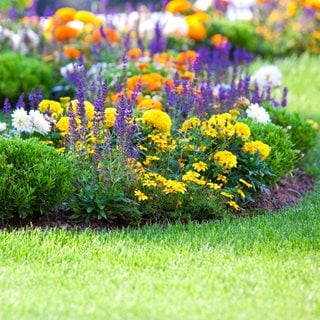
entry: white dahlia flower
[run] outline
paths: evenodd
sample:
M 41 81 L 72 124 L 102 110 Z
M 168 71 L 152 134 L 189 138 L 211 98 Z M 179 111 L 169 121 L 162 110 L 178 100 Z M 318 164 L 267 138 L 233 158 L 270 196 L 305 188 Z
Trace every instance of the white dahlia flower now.
M 260 88 L 269 87 L 276 87 L 281 85 L 282 75 L 281 71 L 280 70 L 277 66 L 269 65 L 268 66 L 264 66 L 258 69 L 251 78 L 252 82 L 256 82 L 259 87 Z
M 251 118 L 255 121 L 261 123 L 267 123 L 271 122 L 270 116 L 268 112 L 262 107 L 260 107 L 258 103 L 254 103 L 256 104 L 250 104 L 246 111 L 247 116 Z
M 16 109 L 12 114 L 12 124 L 15 129 L 19 132 L 31 132 L 32 130 L 32 126 L 31 124 L 29 114 L 28 116 L 27 111 L 22 108 L 18 109 Z

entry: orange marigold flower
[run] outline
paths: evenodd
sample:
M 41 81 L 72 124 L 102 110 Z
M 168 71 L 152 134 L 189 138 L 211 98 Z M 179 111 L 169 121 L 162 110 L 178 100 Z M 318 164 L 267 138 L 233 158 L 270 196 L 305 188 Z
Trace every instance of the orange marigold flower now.
M 61 25 L 63 26 L 57 26 L 55 30 L 54 31 L 54 37 L 56 41 L 67 41 L 71 39 L 76 38 L 78 34 L 78 30 L 75 29 L 67 26 L 65 25 Z
M 220 48 L 224 48 L 228 43 L 228 38 L 220 34 L 216 34 L 211 37 L 211 42 L 215 47 Z
M 139 48 L 133 48 L 129 50 L 127 54 L 131 60 L 137 61 L 142 55 L 142 50 Z
M 186 0 L 171 0 L 167 5 L 165 10 L 174 14 L 180 13 L 184 13 L 190 10 L 191 6 L 190 2 Z
M 207 30 L 203 22 L 199 21 L 196 17 L 192 16 L 188 16 L 187 18 L 186 16 L 186 22 L 189 28 L 188 35 L 188 37 L 194 40 L 199 41 L 204 41 L 207 36 Z
M 72 59 L 76 59 L 80 57 L 81 53 L 78 49 L 70 47 L 64 47 L 64 54 L 66 58 Z
M 190 50 L 182 52 L 177 55 L 176 60 L 179 65 L 182 65 L 187 64 L 192 65 L 196 59 L 197 55 L 197 53 L 195 51 Z

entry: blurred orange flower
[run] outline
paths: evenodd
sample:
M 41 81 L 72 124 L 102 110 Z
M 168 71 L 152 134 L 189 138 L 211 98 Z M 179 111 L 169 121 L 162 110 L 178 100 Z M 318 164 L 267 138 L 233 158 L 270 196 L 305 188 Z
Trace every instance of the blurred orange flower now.
M 171 0 L 167 5 L 165 10 L 174 14 L 180 13 L 184 13 L 190 10 L 191 6 L 190 2 L 186 0 Z
M 67 26 L 65 25 L 61 25 L 63 26 L 57 26 L 54 31 L 54 36 L 55 40 L 60 41 L 66 41 L 71 39 L 76 38 L 79 32 L 75 29 Z
M 80 57 L 81 53 L 78 49 L 67 46 L 65 46 L 64 49 L 64 56 L 70 59 L 76 59 Z
M 223 48 L 227 45 L 228 41 L 228 38 L 220 34 L 216 34 L 211 37 L 211 42 L 215 47 L 219 48 Z
M 65 7 L 66 8 L 61 8 L 57 10 L 54 16 L 58 18 L 58 20 L 60 20 L 65 23 L 66 23 L 70 21 L 74 20 L 74 15 L 75 15 L 77 11 L 73 8 Z

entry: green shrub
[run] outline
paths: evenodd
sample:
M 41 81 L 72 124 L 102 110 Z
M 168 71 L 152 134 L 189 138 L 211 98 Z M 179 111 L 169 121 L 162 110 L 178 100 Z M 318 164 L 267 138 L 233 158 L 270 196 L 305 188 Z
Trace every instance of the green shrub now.
M 111 155 L 106 155 L 99 165 L 90 161 L 82 161 L 77 164 L 78 172 L 76 185 L 77 189 L 76 194 L 71 198 L 70 206 L 74 212 L 73 218 L 89 221 L 96 220 L 104 220 L 109 223 L 115 223 L 119 225 L 124 224 L 130 224 L 137 225 L 141 219 L 137 204 L 134 200 L 134 192 L 136 180 L 135 174 L 133 170 L 126 166 L 117 152 L 113 151 Z
M 8 98 L 15 103 L 22 92 L 29 94 L 33 88 L 41 88 L 44 96 L 50 96 L 51 88 L 54 83 L 54 69 L 47 63 L 35 58 L 25 57 L 17 53 L 9 52 L 0 53 L 0 105 L 2 106 L 5 98 Z
M 295 148 L 304 154 L 306 153 L 315 146 L 318 133 L 316 129 L 312 127 L 312 125 L 302 118 L 298 112 L 290 112 L 284 108 L 275 108 L 268 105 L 266 108 L 272 118 L 272 122 L 284 128 L 290 137 L 293 143 Z
M 53 148 L 43 144 L 36 139 L 23 140 L 16 137 L 14 138 L 0 138 L 0 208 L 0 218 L 6 220 L 14 217 L 25 218 L 30 215 L 48 214 L 53 212 L 54 208 L 63 203 L 73 192 L 73 185 L 74 171 L 72 163 L 68 157 L 59 153 Z
M 255 122 L 249 118 L 242 120 L 251 128 L 251 136 L 253 140 L 260 140 L 267 144 L 272 148 L 270 154 L 266 160 L 268 166 L 273 175 L 266 177 L 268 183 L 273 184 L 277 182 L 284 176 L 288 174 L 294 170 L 296 163 L 298 159 L 298 153 L 292 141 L 290 136 L 285 129 L 277 125 L 270 123 L 264 124 Z

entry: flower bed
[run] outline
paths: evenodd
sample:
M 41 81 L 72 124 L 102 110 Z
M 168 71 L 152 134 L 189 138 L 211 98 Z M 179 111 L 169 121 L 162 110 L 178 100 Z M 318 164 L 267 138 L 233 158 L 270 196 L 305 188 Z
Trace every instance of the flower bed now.
M 4 146 L 15 141 L 26 145 L 34 137 L 39 140 L 37 148 L 55 148 L 56 156 L 65 167 L 69 160 L 74 169 L 59 180 L 61 184 L 73 186 L 58 205 L 72 212 L 72 218 L 83 221 L 101 220 L 117 225 L 161 221 L 185 221 L 217 218 L 229 212 L 239 213 L 251 206 L 260 195 L 297 168 L 297 162 L 314 146 L 319 126 L 315 121 L 306 121 L 297 114 L 289 113 L 286 109 L 288 89 L 281 87 L 281 71 L 275 66 L 265 66 L 250 76 L 248 69 L 254 57 L 245 50 L 232 46 L 221 38 L 214 48 L 203 47 L 197 50 L 162 51 L 159 42 L 139 43 L 139 37 L 119 40 L 114 32 L 102 28 L 95 15 L 71 9 L 61 9 L 56 15 L 52 29 L 56 42 L 69 43 L 67 47 L 57 47 L 57 61 L 62 77 L 54 93 L 61 97 L 46 99 L 38 89 L 28 93 L 27 98 L 22 93 L 14 109 L 8 99 L 3 103 L 7 121 L 0 123 L 1 142 Z M 11 211 L 3 219 L 14 217 L 16 212 L 22 217 L 44 214 L 50 199 L 31 205 L 39 192 L 39 183 L 30 184 L 26 190 L 27 197 L 21 209 L 22 198 L 13 192 L 10 178 L 2 178 L 2 194 L 10 194 Z M 1 165 L 9 177 L 17 169 L 7 148 L 3 148 L 0 152 Z M 69 21 L 82 21 L 83 25 L 93 26 L 88 32 L 69 37 L 67 30 Z M 39 167 L 33 166 L 30 175 L 40 178 Z M 64 30 L 57 38 L 57 31 L 60 27 Z M 50 178 L 47 186 L 56 182 Z

